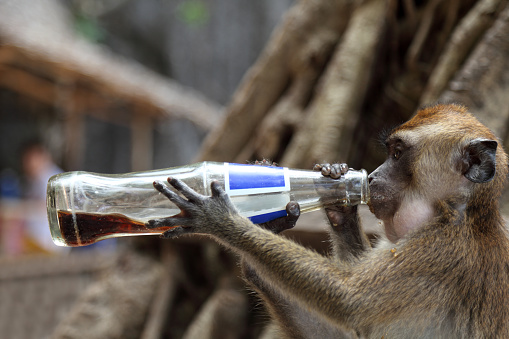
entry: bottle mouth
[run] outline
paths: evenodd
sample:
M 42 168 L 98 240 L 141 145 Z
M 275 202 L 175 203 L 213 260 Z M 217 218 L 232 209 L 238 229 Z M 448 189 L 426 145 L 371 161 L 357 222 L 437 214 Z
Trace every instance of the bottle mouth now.
M 328 177 L 324 177 L 321 173 L 317 172 L 317 176 L 315 179 L 315 188 L 323 205 L 339 205 L 350 206 L 360 204 L 368 204 L 369 200 L 369 184 L 368 175 L 365 169 L 357 170 L 351 170 L 339 178 L 335 179 Z
M 370 200 L 369 181 L 368 174 L 366 170 L 365 169 L 361 169 L 362 174 L 361 179 L 361 203 L 364 204 L 368 204 Z
M 346 200 L 348 204 L 367 204 L 369 201 L 369 183 L 367 171 L 363 169 L 358 170 L 351 170 L 347 172 L 344 176 L 345 182 Z

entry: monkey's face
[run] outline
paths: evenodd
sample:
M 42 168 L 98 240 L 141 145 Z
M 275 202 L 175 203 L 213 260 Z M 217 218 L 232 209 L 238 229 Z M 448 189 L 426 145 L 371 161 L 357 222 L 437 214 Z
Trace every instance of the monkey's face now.
M 369 175 L 371 200 L 369 209 L 384 222 L 386 231 L 393 231 L 392 240 L 404 236 L 410 229 L 418 227 L 435 215 L 434 207 L 437 201 L 453 198 L 455 202 L 467 202 L 480 192 L 495 192 L 491 186 L 501 186 L 491 182 L 495 175 L 496 162 L 507 164 L 504 152 L 500 150 L 497 161 L 497 142 L 491 131 L 481 124 L 462 107 L 453 105 L 439 105 L 418 112 L 415 117 L 392 131 L 385 141 L 388 156 L 385 162 Z M 500 175 L 506 172 L 505 165 L 503 169 L 497 169 Z
M 378 218 L 382 220 L 386 220 L 394 215 L 399 208 L 403 197 L 403 193 L 408 187 L 412 179 L 411 161 L 412 155 L 412 147 L 403 140 L 397 137 L 389 137 L 385 142 L 387 153 L 387 158 L 385 162 L 369 175 L 370 193 L 371 197 L 369 206 L 371 211 Z
M 429 220 L 435 215 L 434 206 L 435 202 L 448 196 L 457 194 L 466 180 L 462 180 L 463 177 L 457 166 L 452 165 L 458 153 L 456 146 L 446 147 L 440 143 L 445 139 L 436 135 L 431 135 L 420 128 L 404 129 L 399 128 L 385 140 L 387 155 L 386 161 L 369 175 L 370 191 L 370 210 L 379 219 L 383 221 L 387 237 L 392 241 L 396 241 L 412 230 Z M 456 145 L 453 141 L 446 145 Z

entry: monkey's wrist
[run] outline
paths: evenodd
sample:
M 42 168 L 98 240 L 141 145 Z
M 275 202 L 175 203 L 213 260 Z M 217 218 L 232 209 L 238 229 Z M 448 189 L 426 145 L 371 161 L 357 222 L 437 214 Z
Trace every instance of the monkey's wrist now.
M 335 229 L 340 226 L 344 226 L 348 225 L 357 224 L 358 214 L 358 210 L 357 205 L 353 206 L 342 206 L 334 205 L 325 207 L 325 212 L 331 226 Z

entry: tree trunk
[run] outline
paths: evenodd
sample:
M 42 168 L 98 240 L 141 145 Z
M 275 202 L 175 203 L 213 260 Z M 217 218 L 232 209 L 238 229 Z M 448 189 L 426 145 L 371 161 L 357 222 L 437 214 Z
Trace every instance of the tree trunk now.
M 352 143 L 353 131 L 359 120 L 360 112 L 367 88 L 365 84 L 369 81 L 371 74 L 381 33 L 385 24 L 386 0 L 372 0 L 366 2 L 354 11 L 341 43 L 328 64 L 317 94 L 310 107 L 306 122 L 302 124 L 292 143 L 288 147 L 282 162 L 293 167 L 310 166 L 312 162 L 322 162 L 346 158 Z M 259 153 L 263 154 L 262 148 Z
M 227 110 L 225 120 L 208 137 L 198 158 L 205 160 L 235 160 L 240 153 L 251 153 L 244 150 L 249 144 L 254 144 L 255 133 L 264 118 L 279 120 L 274 117 L 284 112 L 291 112 L 289 119 L 300 121 L 299 113 L 307 104 L 315 84 L 329 58 L 345 27 L 351 10 L 350 0 L 329 0 L 307 1 L 301 0 L 287 14 L 281 26 L 276 29 L 269 43 L 258 60 L 246 75 Z M 275 131 L 272 136 L 279 136 L 281 128 L 274 127 Z M 291 110 L 287 109 L 289 99 L 292 103 Z
M 441 101 L 464 103 L 470 110 L 500 138 L 505 139 L 507 135 L 507 124 L 509 116 L 509 12 L 509 5 L 499 16 L 494 25 L 485 33 L 460 70 L 454 77 L 440 97 Z
M 208 137 L 197 160 L 235 161 L 243 162 L 267 158 L 287 166 L 309 168 L 316 162 L 347 162 L 353 167 L 363 167 L 371 171 L 382 159 L 372 137 L 385 128 L 390 128 L 408 119 L 420 105 L 432 103 L 437 100 L 463 103 L 502 138 L 506 138 L 506 124 L 509 114 L 506 91 L 508 84 L 508 40 L 509 34 L 507 1 L 498 0 L 435 0 L 422 3 L 410 0 L 369 0 L 363 1 L 329 0 L 301 1 L 288 12 L 283 22 L 275 31 L 265 50 L 246 76 L 232 99 L 223 122 Z

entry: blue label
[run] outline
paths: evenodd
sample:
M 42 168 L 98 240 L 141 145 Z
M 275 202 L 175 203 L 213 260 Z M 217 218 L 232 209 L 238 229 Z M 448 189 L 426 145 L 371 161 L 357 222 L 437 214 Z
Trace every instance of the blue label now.
M 271 167 L 250 165 L 226 163 L 225 187 L 227 192 L 230 196 L 235 195 L 240 195 L 257 194 L 288 191 L 290 189 L 287 169 L 280 167 Z
M 267 222 L 278 218 L 287 216 L 287 214 L 286 210 L 280 210 L 282 211 L 277 211 L 249 217 L 249 218 L 254 224 L 258 224 Z

